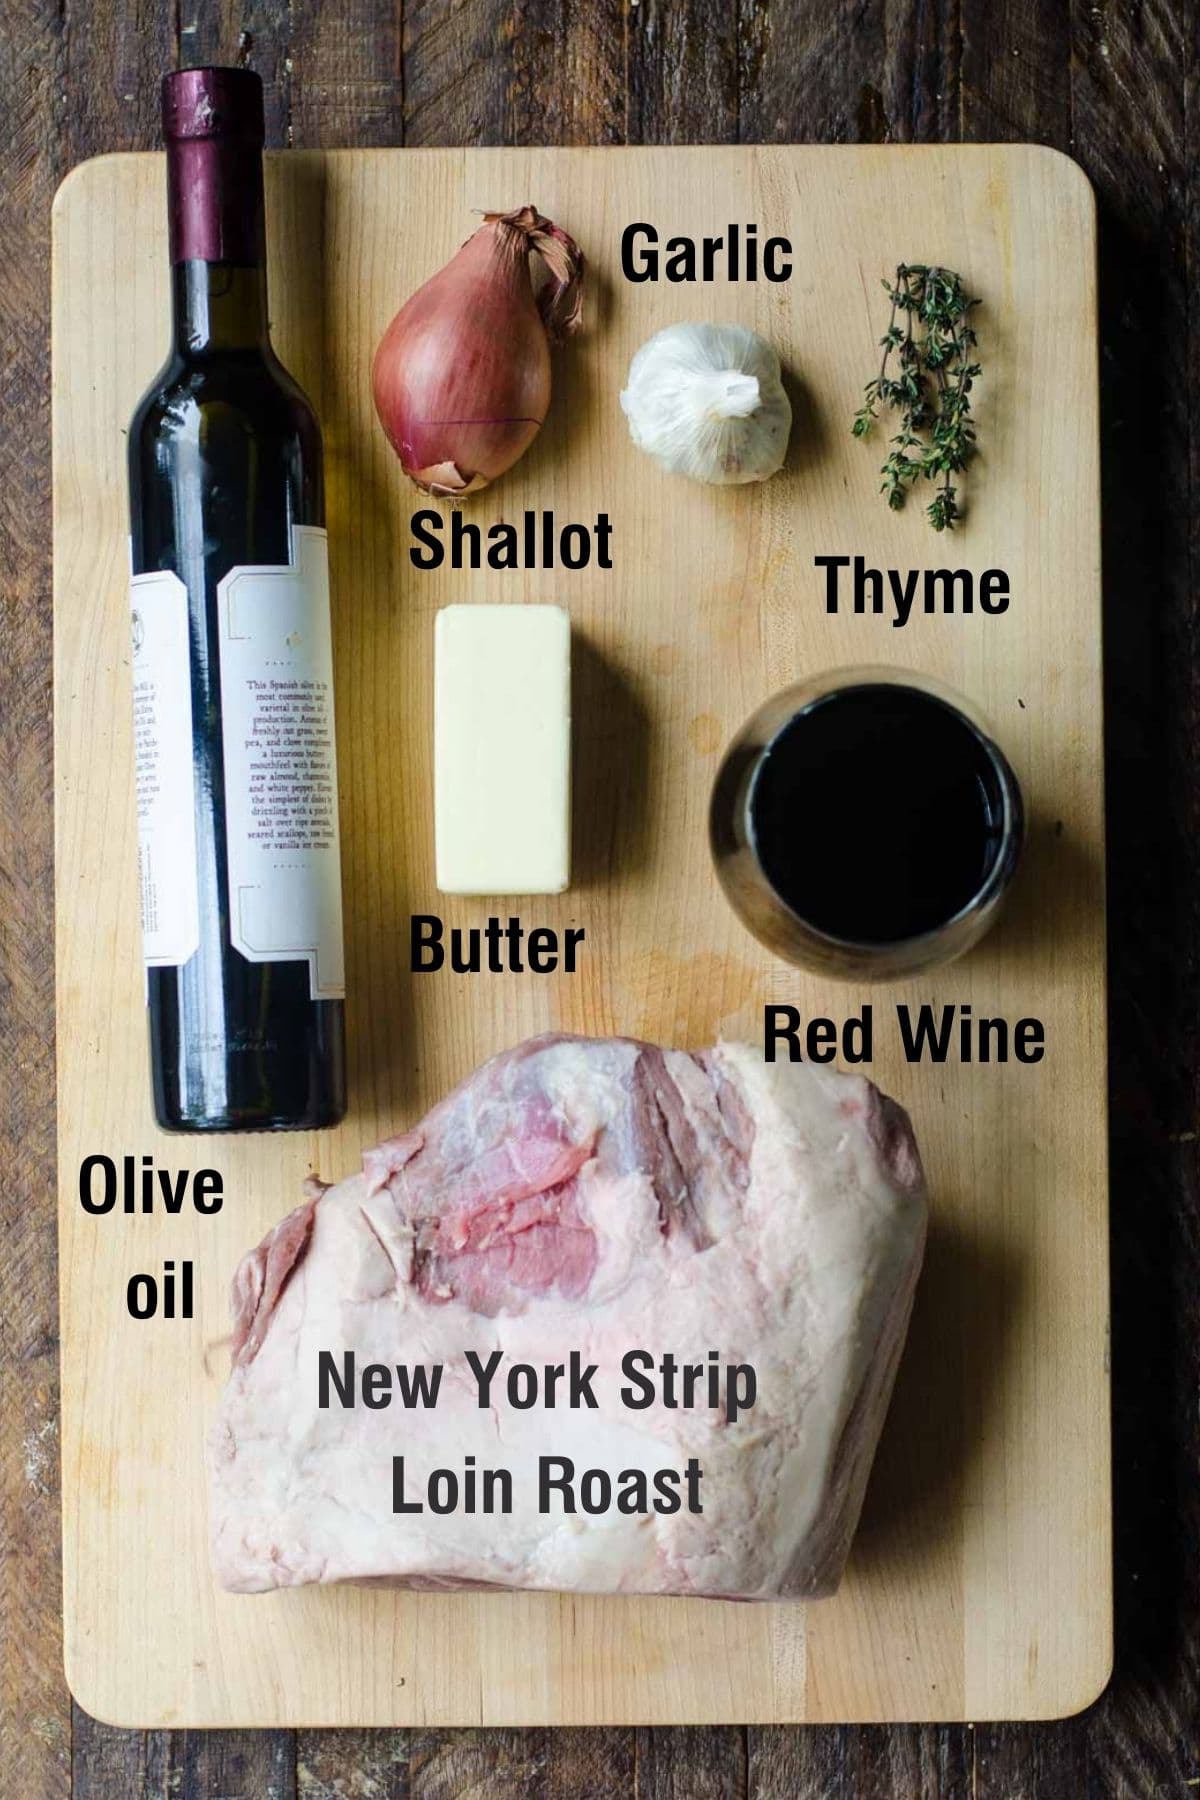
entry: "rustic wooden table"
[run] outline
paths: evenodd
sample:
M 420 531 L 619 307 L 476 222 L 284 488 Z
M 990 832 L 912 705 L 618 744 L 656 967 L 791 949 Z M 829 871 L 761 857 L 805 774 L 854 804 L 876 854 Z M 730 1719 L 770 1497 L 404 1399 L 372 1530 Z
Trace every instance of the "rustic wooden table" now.
M 5 1799 L 323 1800 L 418 1795 L 864 1797 L 1187 1796 L 1200 1787 L 1200 1119 L 1197 1108 L 1200 851 L 1200 685 L 1192 588 L 1200 555 L 1200 436 L 1188 402 L 1200 372 L 1200 178 L 1197 137 L 1200 14 L 1184 0 L 487 0 L 213 0 L 34 0 L 0 27 L 0 316 L 0 594 L 0 1151 L 6 1173 L 0 1287 L 0 1794 Z M 242 44 L 267 82 L 271 142 L 321 146 L 374 144 L 1037 140 L 1073 153 L 1096 184 L 1100 206 L 1110 864 L 1113 1321 L 1117 1657 L 1111 1689 L 1085 1716 L 1056 1725 L 823 1729 L 142 1733 L 106 1729 L 72 1707 L 60 1668 L 57 1478 L 50 674 L 48 257 L 50 198 L 69 167 L 95 152 L 157 145 L 157 76 L 172 63 L 233 60 Z

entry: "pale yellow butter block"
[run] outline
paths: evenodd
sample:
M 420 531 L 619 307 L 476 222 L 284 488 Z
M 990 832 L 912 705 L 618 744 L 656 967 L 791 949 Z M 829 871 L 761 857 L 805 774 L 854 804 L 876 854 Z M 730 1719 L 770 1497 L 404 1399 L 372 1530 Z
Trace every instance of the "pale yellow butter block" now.
M 568 885 L 570 865 L 570 623 L 568 611 L 555 605 L 457 604 L 438 612 L 435 630 L 435 807 L 436 875 L 438 889 L 450 894 L 525 895 L 562 892 Z

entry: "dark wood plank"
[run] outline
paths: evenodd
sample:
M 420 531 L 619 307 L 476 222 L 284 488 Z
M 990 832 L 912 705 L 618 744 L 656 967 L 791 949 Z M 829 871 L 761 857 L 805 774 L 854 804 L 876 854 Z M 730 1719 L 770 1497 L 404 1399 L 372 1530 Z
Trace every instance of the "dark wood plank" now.
M 98 1725 L 77 1710 L 77 1728 L 74 1749 L 73 1800 L 296 1800 L 295 1734 L 288 1732 L 129 1731 Z M 307 1800 L 320 1800 L 337 1789 L 310 1789 Z M 387 1790 L 379 1789 L 380 1800 L 388 1800 Z
M 748 1775 L 746 1731 L 739 1727 L 660 1727 L 638 1729 L 635 1742 L 635 1791 L 639 1800 L 741 1800 L 747 1793 Z
M 510 43 L 511 73 L 508 85 L 508 141 L 517 144 L 615 144 L 626 140 L 625 8 L 607 0 L 516 0 L 511 9 Z
M 330 1800 L 343 1794 L 369 1796 L 371 1800 L 409 1800 L 410 1731 L 398 1730 L 334 1730 L 297 1732 L 296 1737 L 296 1800 Z
M 410 1791 L 413 1800 L 499 1800 L 510 1795 L 516 1800 L 609 1800 L 634 1791 L 633 1732 L 603 1729 L 543 1729 L 513 1730 L 493 1728 L 457 1731 L 413 1731 L 410 1758 Z
M 921 1796 L 923 1800 L 963 1800 L 972 1793 L 970 1735 L 960 1727 L 888 1727 L 757 1728 L 750 1733 L 749 1794 L 756 1800 L 873 1800 L 887 1796 Z
M 1087 1721 L 1074 1720 L 1036 1725 L 991 1725 L 977 1728 L 972 1739 L 972 1800 L 976 1794 L 990 1800 L 1041 1800 L 1041 1795 L 1088 1795 L 1094 1792 L 1112 1793 L 1109 1772 L 1096 1768 L 1089 1746 Z
M 154 1790 L 168 1800 L 292 1800 L 297 1786 L 295 1733 L 277 1731 L 186 1731 L 150 1735 L 164 1741 L 161 1788 Z
M 1196 1466 L 1197 1191 L 1194 1136 L 1197 1029 L 1193 999 L 1181 979 L 1197 967 L 1195 795 L 1197 692 L 1192 651 L 1189 464 L 1197 453 L 1184 399 L 1195 346 L 1189 339 L 1185 220 L 1195 152 L 1186 138 L 1185 85 L 1195 75 L 1195 44 L 1184 41 L 1182 8 L 1169 4 L 1117 9 L 1062 5 L 990 7 L 970 7 L 964 33 L 964 131 L 966 136 L 1032 138 L 1071 151 L 1096 184 L 1099 207 L 1109 859 L 1115 1548 L 1117 1658 L 1115 1679 L 1099 1705 L 1081 1719 L 1044 1727 L 996 1726 L 975 1733 L 975 1785 L 981 1797 L 1096 1792 L 1112 1795 L 1183 1794 L 1200 1761 L 1183 1722 L 1199 1715 L 1196 1602 L 1196 1485 L 1180 1470 Z M 1153 419 L 1157 456 L 1137 464 L 1126 455 L 1130 429 Z
M 260 73 L 264 83 L 264 108 L 268 143 L 279 146 L 290 142 L 291 96 L 291 62 L 289 54 L 289 8 L 279 0 L 179 0 L 174 55 L 181 67 L 246 63 Z
M 738 133 L 738 14 L 735 6 L 713 8 L 710 0 L 643 0 L 628 13 L 627 139 L 628 143 L 669 144 L 737 142 Z
M 1012 0 L 1004 6 L 988 5 L 986 0 L 962 0 L 961 97 L 962 137 L 967 141 L 1035 141 L 1069 148 L 1071 108 L 1072 25 L 1070 0 Z
M 625 132 L 625 30 L 621 7 L 608 0 L 597 6 L 585 0 L 450 0 L 407 0 L 404 10 L 403 50 L 405 142 L 413 144 L 621 143 Z
M 511 8 L 500 0 L 404 0 L 402 42 L 404 102 L 404 142 L 415 145 L 500 144 L 512 141 L 509 97 L 512 79 L 507 50 L 512 35 Z
M 806 0 L 746 0 L 739 10 L 738 135 L 743 142 L 899 142 L 952 140 L 957 134 L 961 0 L 865 0 L 837 0 L 822 6 Z
M 56 5 L 38 2 L 7 18 L 0 36 L 0 234 L 5 248 L 0 263 L 0 417 L 10 437 L 0 488 L 0 979 L 0 1152 L 5 1172 L 0 1227 L 0 1744 L 0 1793 L 55 1798 L 70 1784 L 70 1708 L 62 1678 L 58 1501 L 59 1485 L 54 1123 L 50 655 L 50 571 L 48 270 L 50 201 L 65 164 L 62 136 L 66 32 Z
M 150 0 L 107 0 L 95 7 L 86 0 L 66 0 L 63 9 L 63 97 L 57 122 L 68 166 L 106 151 L 142 149 L 159 143 L 159 90 L 161 74 L 177 62 L 177 45 L 171 8 L 152 4 Z
M 1117 1661 L 1114 1685 L 1086 1724 L 1089 1750 L 1105 1794 L 1193 1794 L 1200 1772 L 1200 1419 L 1200 1180 L 1197 1103 L 1200 1033 L 1195 987 L 1200 950 L 1200 839 L 1197 828 L 1200 685 L 1195 633 L 1200 425 L 1193 405 L 1200 347 L 1197 274 L 1196 11 L 1168 0 L 1149 0 L 1135 8 L 1076 8 L 1072 146 L 1097 186 L 1101 239 L 1102 411 L 1110 924 L 1110 1086 L 1113 1099 L 1112 1328 Z M 1154 455 L 1132 458 L 1129 447 L 1148 430 Z
M 345 0 L 334 6 L 304 3 L 289 8 L 292 142 L 302 148 L 393 145 L 404 142 L 404 100 L 400 8 L 370 0 Z
M 108 1800 L 117 1794 L 132 1800 L 155 1800 L 164 1793 L 160 1769 L 157 1765 L 157 1746 L 150 1734 L 99 1726 L 76 1708 L 76 1730 L 74 1735 L 70 1792 L 74 1800 Z
M 0 1698 L 29 1728 L 0 1735 L 0 1792 L 43 1800 L 66 1790 L 69 1720 L 58 1668 L 54 1343 L 49 748 L 47 210 L 57 176 L 82 155 L 157 142 L 157 77 L 169 61 L 235 57 L 245 30 L 252 60 L 268 76 L 272 142 L 432 142 L 930 139 L 1023 136 L 1073 149 L 1097 182 L 1101 201 L 1111 872 L 1115 1421 L 1119 1654 L 1114 1688 L 1084 1720 L 1059 1726 L 749 1732 L 742 1774 L 739 1732 L 302 1734 L 296 1770 L 287 1735 L 115 1733 L 75 1714 L 75 1787 L 89 1796 L 371 1792 L 488 1793 L 740 1793 L 799 1795 L 1184 1794 L 1197 1775 L 1198 1658 L 1197 1319 L 1200 1261 L 1197 1149 L 1197 747 L 1200 731 L 1193 618 L 1200 456 L 1186 398 L 1200 389 L 1196 336 L 1195 20 L 1181 0 L 1142 0 L 1134 8 L 1020 0 L 741 1 L 737 9 L 707 0 L 502 4 L 495 0 L 409 0 L 404 9 L 356 0 L 346 9 L 274 3 L 157 6 L 150 0 L 37 3 L 0 37 L 0 144 L 15 175 L 0 190 L 7 256 L 0 268 L 0 413 L 23 447 L 0 489 L 0 550 L 7 575 L 0 649 L 0 880 L 0 1055 L 18 1078 L 2 1085 L 0 1143 L 9 1170 L 0 1274 L 0 1401 L 8 1429 L 0 1456 L 0 1628 L 6 1648 Z

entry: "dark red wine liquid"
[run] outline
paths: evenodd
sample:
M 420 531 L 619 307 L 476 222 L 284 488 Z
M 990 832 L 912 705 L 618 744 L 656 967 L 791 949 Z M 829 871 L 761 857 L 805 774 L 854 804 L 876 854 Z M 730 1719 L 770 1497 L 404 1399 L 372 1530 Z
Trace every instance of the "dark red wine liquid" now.
M 938 929 L 968 905 L 982 889 L 1001 851 L 1005 800 L 998 770 L 984 741 L 952 707 L 916 689 L 871 683 L 831 694 L 797 713 L 770 743 L 749 794 L 751 836 L 766 877 L 782 900 L 803 920 L 831 937 L 864 944 L 893 943 Z

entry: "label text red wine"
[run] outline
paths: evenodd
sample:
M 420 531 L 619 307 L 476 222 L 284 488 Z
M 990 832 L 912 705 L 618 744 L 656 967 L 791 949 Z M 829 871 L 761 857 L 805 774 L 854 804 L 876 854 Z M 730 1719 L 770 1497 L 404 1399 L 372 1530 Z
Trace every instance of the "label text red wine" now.
M 928 1002 L 914 1007 L 902 1002 L 895 1009 L 901 1051 L 907 1063 L 1038 1064 L 1046 1057 L 1045 1024 L 1032 1016 L 1011 1021 L 1000 1015 L 976 1014 L 971 1004 L 934 1006 Z M 764 1006 L 764 1052 L 767 1063 L 784 1060 L 793 1062 L 871 1064 L 874 1052 L 874 1007 L 870 1004 L 840 1022 L 817 1016 L 805 1019 L 798 1007 L 787 1003 Z

